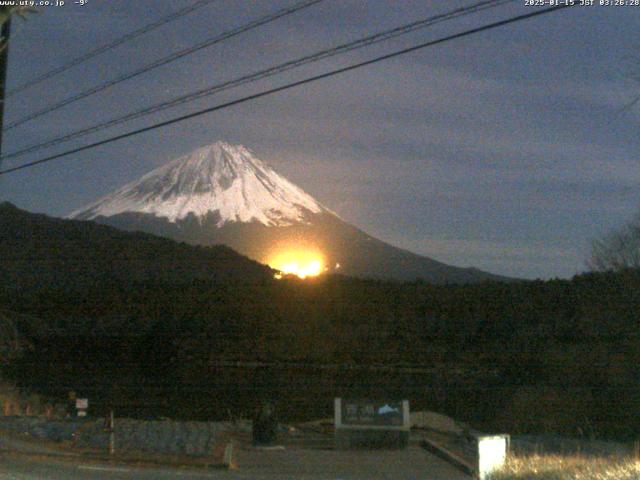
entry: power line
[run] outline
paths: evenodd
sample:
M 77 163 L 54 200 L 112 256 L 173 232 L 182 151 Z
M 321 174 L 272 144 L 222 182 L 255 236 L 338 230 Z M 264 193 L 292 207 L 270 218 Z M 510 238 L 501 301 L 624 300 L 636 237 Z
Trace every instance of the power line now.
M 120 76 L 114 79 L 81 92 L 50 106 L 37 111 L 7 125 L 3 131 L 10 130 L 27 122 L 105 90 L 118 84 L 136 77 L 159 67 L 166 65 L 191 54 L 253 29 L 312 6 L 325 0 L 304 0 L 289 7 L 282 9 L 240 26 L 222 33 L 196 45 L 179 51 L 155 61 L 129 73 Z
M 544 9 L 516 16 L 503 20 L 423 43 L 341 68 L 284 85 L 201 110 L 169 120 L 112 137 L 80 147 L 1 171 L 0 176 L 51 161 L 127 138 L 213 112 L 287 90 L 337 75 L 432 46 L 503 26 L 573 6 L 572 3 Z
M 154 22 L 138 29 L 84 54 L 66 63 L 14 88 L 7 93 L 7 98 L 15 94 L 45 81 L 93 58 L 137 38 L 162 26 L 178 19 L 217 0 L 199 0 L 194 3 Z
M 395 38 L 438 23 L 485 10 L 507 3 L 515 0 L 485 0 L 467 7 L 460 8 L 441 14 L 429 17 L 401 26 L 333 47 L 231 80 L 210 86 L 188 94 L 176 97 L 162 103 L 150 106 L 123 116 L 90 126 L 68 134 L 37 144 L 25 147 L 0 158 L 2 160 L 17 157 L 78 138 L 123 123 L 155 113 L 223 91 L 270 77 L 301 66 L 312 63 Z

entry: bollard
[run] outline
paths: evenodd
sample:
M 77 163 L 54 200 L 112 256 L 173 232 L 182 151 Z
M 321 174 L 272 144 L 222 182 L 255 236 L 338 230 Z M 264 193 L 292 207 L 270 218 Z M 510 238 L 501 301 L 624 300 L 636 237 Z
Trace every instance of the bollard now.
M 510 436 L 505 434 L 500 435 L 480 435 L 476 436 L 478 449 L 478 466 L 477 470 L 479 479 L 483 480 L 491 478 L 493 472 L 500 469 L 505 463 L 507 456 L 507 446 L 510 442 Z
M 110 431 L 109 440 L 109 454 L 114 456 L 115 452 L 115 425 L 114 414 L 113 410 L 114 409 L 110 410 L 109 427 L 109 433 Z
M 253 420 L 252 431 L 252 442 L 254 446 L 271 446 L 276 442 L 277 432 L 277 421 L 274 405 L 268 402 L 262 405 L 258 410 Z
M 222 463 L 223 467 L 229 469 L 233 468 L 233 442 L 229 442 L 226 446 L 224 451 Z

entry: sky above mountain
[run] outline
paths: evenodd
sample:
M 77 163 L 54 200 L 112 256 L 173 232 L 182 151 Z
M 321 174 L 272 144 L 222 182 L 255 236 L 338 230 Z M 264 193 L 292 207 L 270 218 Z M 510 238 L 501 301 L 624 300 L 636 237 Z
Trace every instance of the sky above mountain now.
M 443 44 L 322 81 L 108 145 L 49 164 L 0 177 L 0 197 L 28 210 L 64 216 L 171 160 L 219 139 L 247 146 L 279 172 L 350 223 L 387 242 L 456 266 L 475 266 L 499 274 L 532 278 L 567 277 L 583 270 L 590 240 L 628 220 L 640 208 L 639 107 L 626 108 L 640 93 L 640 85 L 631 78 L 640 71 L 636 38 L 640 22 L 640 7 L 576 7 Z M 2 151 L 9 152 L 163 100 L 334 45 L 473 2 L 329 0 L 198 53 L 6 132 Z M 90 0 L 85 6 L 44 7 L 39 14 L 14 22 L 8 79 L 10 88 L 190 3 L 185 1 Z M 6 101 L 6 123 L 65 97 L 287 5 L 292 1 L 252 2 L 221 0 Z M 450 22 L 217 95 L 68 144 L 74 146 L 219 103 L 397 49 L 532 10 L 520 2 Z M 4 163 L 5 168 L 41 157 L 35 154 Z M 45 153 L 65 150 L 58 146 Z

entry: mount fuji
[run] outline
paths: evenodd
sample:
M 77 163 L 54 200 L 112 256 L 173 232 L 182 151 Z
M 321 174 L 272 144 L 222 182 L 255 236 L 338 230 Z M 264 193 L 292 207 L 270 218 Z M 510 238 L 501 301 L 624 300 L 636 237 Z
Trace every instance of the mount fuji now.
M 257 261 L 282 269 L 276 259 L 289 258 L 288 263 L 306 261 L 294 257 L 318 258 L 317 265 L 322 265 L 322 270 L 360 277 L 399 280 L 423 280 L 434 283 L 470 283 L 504 278 L 472 268 L 453 267 L 390 245 L 372 237 L 341 219 L 338 215 L 270 168 L 245 147 L 220 141 L 169 162 L 87 206 L 72 212 L 68 218 L 94 221 L 130 231 L 142 231 L 197 245 L 224 244 Z

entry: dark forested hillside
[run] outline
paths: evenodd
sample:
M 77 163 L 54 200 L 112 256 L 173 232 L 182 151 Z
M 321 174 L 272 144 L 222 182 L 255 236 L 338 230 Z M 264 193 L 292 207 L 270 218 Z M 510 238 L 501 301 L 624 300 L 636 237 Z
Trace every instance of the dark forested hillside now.
M 228 251 L 190 247 L 143 235 L 132 235 L 94 226 L 114 237 L 101 243 L 83 230 L 91 224 L 51 220 L 16 212 L 29 220 L 21 228 L 3 218 L 3 225 L 13 225 L 9 236 L 3 231 L 0 301 L 3 311 L 14 313 L 12 326 L 29 348 L 18 358 L 4 364 L 4 372 L 25 387 L 62 397 L 69 388 L 93 397 L 96 408 L 110 406 L 128 414 L 212 418 L 224 411 L 246 414 L 252 401 L 265 396 L 280 398 L 291 416 L 327 415 L 334 394 L 407 396 L 416 407 L 435 408 L 488 429 L 515 432 L 550 432 L 631 438 L 640 429 L 640 274 L 637 270 L 582 275 L 569 280 L 504 283 L 495 282 L 462 286 L 436 286 L 418 282 L 401 284 L 328 276 L 309 281 L 289 279 L 272 281 L 269 271 Z M 230 277 L 259 279 L 251 282 L 220 281 L 221 259 L 234 258 L 232 272 L 249 271 L 255 276 L 234 274 Z M 53 252 L 65 259 L 80 251 L 83 262 L 96 262 L 86 268 L 76 260 L 37 263 Z M 278 368 L 228 368 L 236 361 L 277 363 Z M 397 367 L 395 371 L 357 370 L 352 366 L 382 365 Z M 114 253 L 115 244 L 134 259 L 136 268 Z M 210 266 L 218 281 L 212 282 L 202 264 Z M 119 266 L 115 271 L 103 257 L 114 258 Z M 73 290 L 57 279 L 72 279 Z
M 113 228 L 88 222 L 62 220 L 25 212 L 8 203 L 1 203 L 0 211 L 0 275 L 6 287 L 24 290 L 47 288 L 82 290 L 86 288 L 101 288 L 108 284 L 129 284 L 134 282 L 159 281 L 178 284 L 196 280 L 220 281 L 227 280 L 255 282 L 272 278 L 273 273 L 270 269 L 246 258 L 223 246 L 207 247 L 194 247 L 146 234 L 123 232 Z

